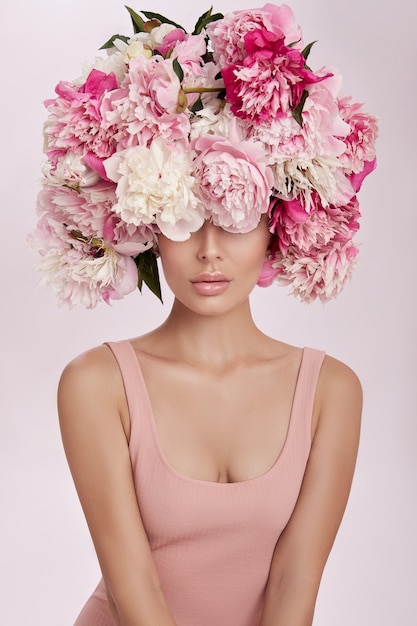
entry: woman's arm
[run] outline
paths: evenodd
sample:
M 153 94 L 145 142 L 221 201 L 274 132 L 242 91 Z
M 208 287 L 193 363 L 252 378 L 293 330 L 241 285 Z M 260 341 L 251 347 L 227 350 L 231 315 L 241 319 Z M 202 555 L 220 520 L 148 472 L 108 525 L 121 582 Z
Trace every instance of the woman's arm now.
M 66 455 L 97 553 L 107 590 L 111 611 L 118 626 L 176 626 L 163 596 L 147 538 L 142 522 L 135 494 L 128 448 L 128 416 L 123 386 L 119 369 L 110 351 L 105 345 L 83 355 L 68 365 L 63 372 L 58 389 L 58 406 L 61 430 Z
M 277 544 L 273 557 L 260 626 L 312 626 L 315 604 L 322 573 L 342 518 L 350 490 L 358 448 L 362 402 L 361 386 L 355 374 L 347 366 L 327 356 L 322 367 L 316 396 L 314 425 L 312 446 L 299 498 L 291 518 Z

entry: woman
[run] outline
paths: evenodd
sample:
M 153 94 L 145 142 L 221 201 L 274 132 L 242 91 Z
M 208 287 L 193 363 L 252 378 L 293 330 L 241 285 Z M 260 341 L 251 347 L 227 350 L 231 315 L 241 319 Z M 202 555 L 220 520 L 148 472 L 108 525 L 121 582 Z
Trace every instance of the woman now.
M 192 36 L 161 16 L 146 13 L 147 23 L 129 8 L 137 34 L 131 39 L 112 38 L 105 72 L 97 64 L 79 84 L 59 83 L 58 98 L 47 103 L 50 114 L 46 127 L 49 164 L 45 186 L 39 197 L 40 221 L 34 241 L 45 245 L 43 266 L 55 279 L 61 300 L 94 306 L 97 300 L 122 296 L 143 280 L 158 293 L 154 252 L 159 254 L 166 280 L 175 297 L 171 311 L 163 325 L 141 337 L 100 346 L 83 354 L 65 368 L 59 385 L 58 404 L 64 447 L 104 577 L 77 619 L 76 626 L 311 626 L 320 579 L 348 498 L 358 446 L 362 392 L 356 375 L 345 365 L 319 351 L 291 346 L 264 335 L 253 322 L 248 298 L 255 284 L 267 285 L 275 277 L 305 299 L 334 297 L 349 276 L 356 250 L 351 241 L 359 214 L 356 194 L 365 175 L 374 168 L 375 120 L 344 100 L 334 99 L 334 74 L 325 70 L 315 74 L 306 66 L 307 51 L 289 8 L 267 5 L 262 9 L 201 17 Z

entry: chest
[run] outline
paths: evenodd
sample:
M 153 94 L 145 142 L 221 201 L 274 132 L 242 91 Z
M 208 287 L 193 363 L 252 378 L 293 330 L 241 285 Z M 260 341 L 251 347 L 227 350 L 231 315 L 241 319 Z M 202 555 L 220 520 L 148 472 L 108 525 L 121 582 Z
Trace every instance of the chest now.
M 184 368 L 159 368 L 157 380 L 150 372 L 145 372 L 146 381 L 153 412 L 156 436 L 168 463 L 182 475 L 199 480 L 226 483 L 250 480 L 265 473 L 273 466 L 285 444 L 289 426 L 293 399 L 297 376 L 297 368 L 282 369 L 278 367 L 244 368 L 229 373 L 208 375 Z

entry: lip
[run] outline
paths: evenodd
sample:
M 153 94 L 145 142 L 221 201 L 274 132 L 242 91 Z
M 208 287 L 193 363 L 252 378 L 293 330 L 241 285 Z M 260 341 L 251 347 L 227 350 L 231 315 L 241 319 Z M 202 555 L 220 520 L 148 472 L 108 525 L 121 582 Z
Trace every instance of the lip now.
M 230 279 L 220 272 L 204 272 L 191 279 L 191 282 L 195 290 L 201 295 L 209 296 L 222 294 L 228 287 L 230 283 Z

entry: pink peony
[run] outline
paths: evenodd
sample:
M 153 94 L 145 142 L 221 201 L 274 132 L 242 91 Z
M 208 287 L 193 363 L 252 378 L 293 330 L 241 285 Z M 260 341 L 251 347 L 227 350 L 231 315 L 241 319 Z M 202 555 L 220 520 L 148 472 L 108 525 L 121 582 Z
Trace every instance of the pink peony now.
M 349 243 L 343 244 L 336 243 L 330 250 L 318 250 L 316 255 L 304 255 L 295 248 L 290 248 L 285 256 L 277 255 L 273 264 L 278 273 L 276 279 L 279 284 L 290 286 L 292 294 L 298 297 L 306 303 L 310 303 L 318 298 L 323 302 L 333 299 L 341 292 L 346 283 L 350 279 L 356 264 L 357 249 Z
M 351 173 L 358 174 L 362 172 L 367 162 L 374 162 L 375 158 L 375 144 L 378 132 L 377 121 L 375 116 L 365 113 L 362 109 L 362 104 L 356 103 L 352 103 L 349 96 L 338 101 L 338 105 L 341 116 L 346 123 L 349 124 L 350 130 L 349 134 L 344 140 L 346 148 L 345 153 L 341 156 L 341 160 L 347 173 Z
M 292 47 L 287 47 L 284 42 L 284 38 L 266 30 L 255 30 L 246 34 L 244 39 L 247 55 L 242 61 L 221 69 L 225 85 L 227 101 L 231 103 L 233 112 L 238 116 L 256 122 L 273 119 L 280 115 L 287 114 L 296 108 L 300 101 L 303 93 L 309 86 L 327 78 L 329 74 L 321 76 L 315 74 L 306 67 L 304 58 L 300 51 Z
M 164 57 L 169 56 L 175 46 L 178 42 L 182 42 L 186 39 L 186 34 L 183 29 L 179 28 L 175 28 L 167 33 L 163 39 L 162 43 L 156 46 L 155 50 Z
M 154 56 L 149 59 L 140 56 L 131 61 L 128 74 L 121 88 L 112 92 L 104 99 L 102 109 L 107 128 L 113 133 L 119 150 L 125 149 L 139 145 L 148 146 L 155 135 L 169 142 L 177 140 L 187 140 L 190 124 L 188 115 L 178 112 L 178 100 L 181 88 L 180 82 L 173 69 L 172 60 L 166 60 L 159 56 Z
M 360 215 L 358 202 L 355 196 L 345 207 L 328 207 L 324 209 L 321 205 L 318 197 L 316 197 L 316 204 L 314 209 L 308 214 L 297 199 L 290 201 L 275 200 L 270 206 L 270 230 L 277 235 L 276 246 L 280 253 L 285 256 L 291 247 L 299 250 L 301 254 L 314 255 L 318 249 L 324 250 L 333 246 L 335 242 L 348 243 L 359 228 L 358 222 Z
M 187 34 L 181 29 L 175 29 L 166 35 L 161 45 L 156 48 L 159 53 L 172 59 L 176 58 L 182 67 L 189 66 L 192 70 L 198 74 L 203 63 L 202 58 L 206 52 L 205 33 L 194 35 Z
M 264 288 L 269 287 L 274 281 L 282 270 L 278 267 L 274 267 L 275 261 L 274 257 L 271 257 L 265 260 L 262 267 L 260 274 L 258 278 L 257 285 Z
M 231 232 L 248 232 L 256 227 L 259 222 L 261 215 L 267 212 L 273 179 L 270 169 L 267 165 L 262 151 L 256 144 L 246 141 L 239 141 L 237 136 L 232 133 L 230 140 L 226 138 L 217 136 L 208 136 L 197 139 L 194 143 L 194 147 L 198 154 L 194 164 L 193 172 L 197 182 L 197 192 L 204 207 L 206 218 L 212 219 L 213 223 Z
M 277 6 L 268 3 L 261 9 L 241 10 L 225 15 L 223 19 L 213 22 L 206 27 L 213 47 L 214 59 L 222 67 L 237 63 L 246 57 L 245 37 L 247 33 L 258 29 L 271 31 L 280 37 L 283 37 L 286 45 L 297 44 L 293 47 L 302 47 L 302 37 L 300 28 L 295 23 L 295 19 L 291 9 L 287 5 Z
M 84 85 L 78 87 L 68 82 L 60 82 L 56 88 L 57 98 L 45 101 L 49 114 L 44 130 L 46 145 L 46 152 L 52 162 L 56 163 L 59 156 L 63 156 L 68 150 L 84 154 L 90 152 L 101 158 L 109 157 L 115 150 L 115 143 L 113 135 L 103 128 L 101 110 L 100 110 L 102 99 L 106 93 L 118 87 L 118 83 L 114 74 L 109 74 L 93 69 L 88 76 Z
M 115 193 L 116 187 L 113 183 L 102 182 L 96 185 L 76 191 L 68 187 L 46 186 L 38 193 L 37 209 L 43 232 L 55 233 L 53 246 L 60 246 L 56 239 L 56 235 L 66 243 L 74 244 L 71 232 L 76 231 L 81 235 L 80 242 L 99 239 L 123 252 L 124 254 L 135 255 L 153 246 L 155 242 L 155 236 L 152 228 L 133 226 L 121 221 L 114 211 L 117 198 Z M 39 231 L 38 243 L 41 249 L 43 245 L 48 249 L 47 240 L 41 245 L 42 237 Z M 128 241 L 130 248 L 123 247 Z M 71 235 L 70 240 L 67 233 Z
M 39 219 L 35 230 L 29 237 L 30 246 L 41 254 L 39 268 L 43 274 L 41 284 L 52 285 L 58 297 L 60 304 L 66 303 L 72 306 L 80 303 L 91 309 L 100 301 L 123 296 L 137 288 L 138 277 L 136 265 L 132 258 L 122 253 L 105 241 L 101 234 L 91 234 L 92 223 L 104 229 L 106 218 L 102 215 L 93 216 L 95 205 L 91 205 L 91 215 L 84 220 L 84 232 L 80 232 L 81 216 L 86 201 L 73 190 L 67 189 L 65 195 L 57 188 L 45 188 L 39 193 L 38 200 Z M 146 243 L 142 242 L 141 251 L 146 250 Z
M 356 193 L 360 191 L 363 181 L 371 172 L 375 170 L 377 163 L 376 157 L 371 161 L 366 161 L 363 165 L 363 169 L 358 173 L 353 173 L 347 176 L 355 192 Z

